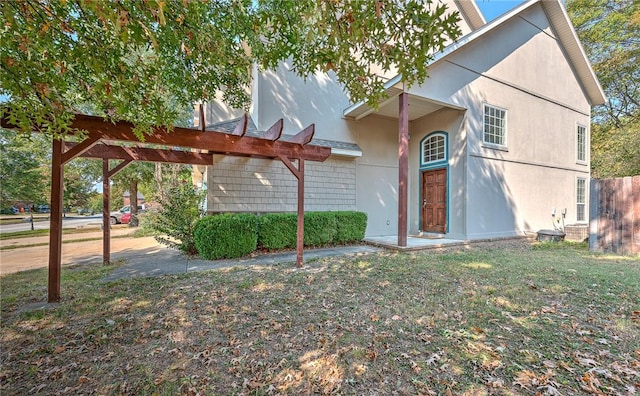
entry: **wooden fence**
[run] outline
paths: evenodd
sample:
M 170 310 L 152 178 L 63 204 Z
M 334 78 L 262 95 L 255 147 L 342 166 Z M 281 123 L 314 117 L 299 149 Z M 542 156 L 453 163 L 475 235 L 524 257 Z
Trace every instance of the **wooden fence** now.
M 589 245 L 591 251 L 606 252 L 621 254 L 640 254 L 640 176 L 609 179 L 592 179 L 590 190 L 590 222 Z

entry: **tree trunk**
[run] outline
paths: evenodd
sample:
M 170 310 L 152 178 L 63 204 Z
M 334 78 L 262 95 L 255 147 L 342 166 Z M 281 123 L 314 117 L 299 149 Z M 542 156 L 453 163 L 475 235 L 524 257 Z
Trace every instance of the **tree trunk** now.
M 130 202 L 131 214 L 133 215 L 137 215 L 138 213 L 138 201 L 137 197 L 138 193 L 137 188 L 137 183 L 139 183 L 135 180 L 131 180 L 130 183 Z

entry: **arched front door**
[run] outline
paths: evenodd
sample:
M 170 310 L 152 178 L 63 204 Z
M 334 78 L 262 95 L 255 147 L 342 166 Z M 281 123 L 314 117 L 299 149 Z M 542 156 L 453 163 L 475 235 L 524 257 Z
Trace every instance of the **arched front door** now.
M 447 206 L 448 188 L 448 133 L 443 131 L 436 131 L 426 136 L 421 142 L 420 173 L 420 193 L 421 201 L 420 205 L 421 223 L 421 230 L 424 232 L 435 233 L 447 233 L 448 210 Z

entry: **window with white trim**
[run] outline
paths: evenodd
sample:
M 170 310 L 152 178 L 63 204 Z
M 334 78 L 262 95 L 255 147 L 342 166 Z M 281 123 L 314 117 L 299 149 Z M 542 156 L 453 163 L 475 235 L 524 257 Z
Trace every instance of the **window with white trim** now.
M 586 127 L 581 125 L 577 125 L 577 160 L 580 162 L 586 162 L 587 144 L 586 146 L 587 138 L 587 132 Z
M 584 178 L 577 178 L 576 189 L 576 221 L 582 222 L 586 221 L 586 196 L 587 180 Z
M 422 143 L 422 165 L 426 164 L 441 161 L 446 160 L 446 138 L 444 134 L 440 133 L 436 133 L 431 135 L 425 139 Z
M 483 142 L 487 144 L 502 146 L 507 146 L 507 119 L 506 121 L 507 111 L 503 109 L 484 104 L 484 111 L 483 134 Z

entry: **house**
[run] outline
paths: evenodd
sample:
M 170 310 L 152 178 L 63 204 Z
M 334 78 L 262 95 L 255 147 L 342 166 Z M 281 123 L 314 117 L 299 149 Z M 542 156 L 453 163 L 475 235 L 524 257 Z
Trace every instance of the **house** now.
M 606 99 L 560 0 L 530 0 L 487 24 L 473 1 L 447 0 L 449 7 L 460 11 L 463 36 L 436 55 L 429 68 L 430 77 L 423 85 L 407 87 L 402 75 L 389 75 L 386 87 L 388 97 L 376 110 L 364 103 L 352 103 L 332 76 L 319 73 L 304 80 L 293 73 L 286 61 L 276 71 L 253 72 L 252 100 L 249 133 L 265 130 L 279 118 L 284 117 L 284 131 L 297 131 L 314 122 L 317 130 L 312 144 L 331 147 L 332 156 L 325 162 L 306 164 L 305 210 L 358 210 L 368 213 L 367 237 L 397 235 L 401 247 L 407 235 L 442 235 L 454 239 L 480 239 L 518 236 L 552 226 L 556 220 L 577 224 L 588 222 L 589 134 L 591 107 L 604 103 Z M 210 213 L 296 211 L 296 180 L 279 161 L 220 156 L 207 169 L 207 208 Z M 242 113 L 216 101 L 204 104 L 207 129 L 231 130 Z
M 128 207 L 131 203 L 131 197 L 130 199 L 131 194 L 129 190 L 125 190 L 123 194 L 123 205 Z M 142 193 L 138 191 L 137 194 L 137 202 L 138 206 L 143 205 L 144 205 L 145 201 L 145 197 Z

